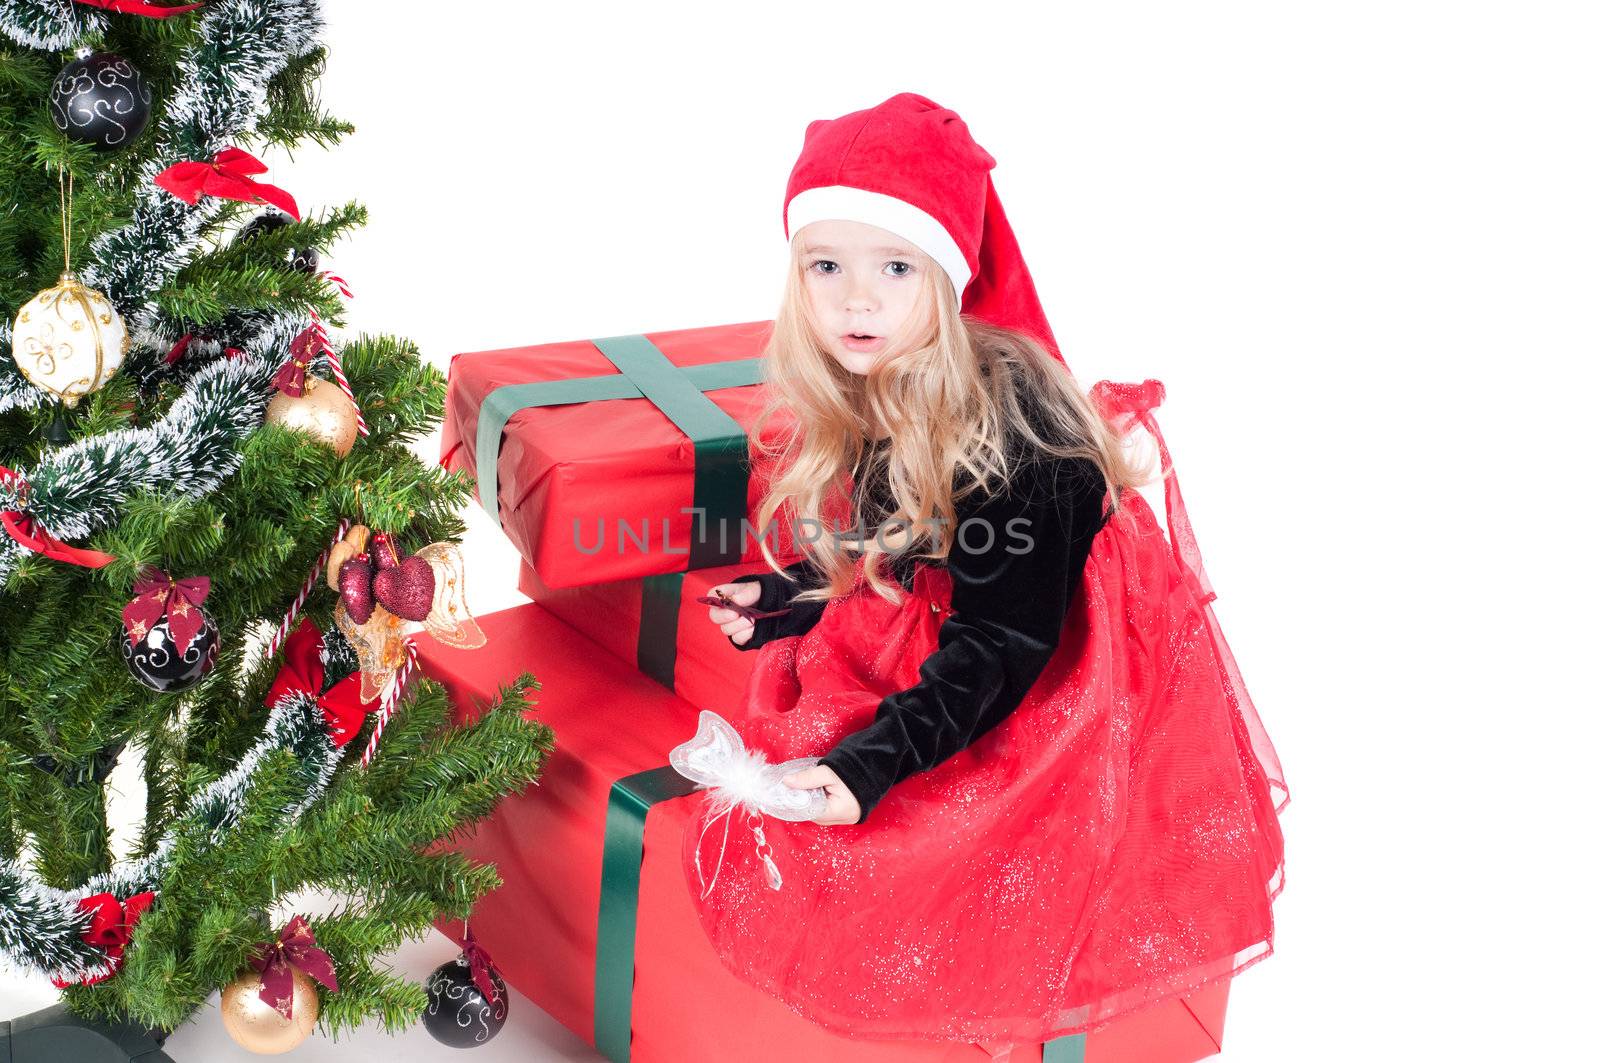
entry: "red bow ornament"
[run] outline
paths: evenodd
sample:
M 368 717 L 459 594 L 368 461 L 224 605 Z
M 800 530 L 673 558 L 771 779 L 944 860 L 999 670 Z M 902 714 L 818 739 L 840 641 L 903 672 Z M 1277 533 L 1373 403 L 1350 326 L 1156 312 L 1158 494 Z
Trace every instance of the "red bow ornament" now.
M 492 979 L 492 962 L 488 953 L 473 936 L 468 925 L 464 932 L 462 946 L 463 952 L 469 964 L 473 981 L 485 998 L 492 1002 L 498 1002 L 499 992 Z
M 16 483 L 20 509 L 0 511 L 0 525 L 10 537 L 24 547 L 50 558 L 90 568 L 101 568 L 116 560 L 114 556 L 100 551 L 71 547 L 52 536 L 31 517 L 26 514 L 28 485 L 25 479 L 7 467 L 0 466 L 0 480 Z
M 209 594 L 210 580 L 203 576 L 175 580 L 159 569 L 149 567 L 133 585 L 137 597 L 124 608 L 122 615 L 128 636 L 136 644 L 142 641 L 156 624 L 165 617 L 170 635 L 180 656 L 186 652 L 193 639 L 205 625 L 205 616 L 200 607 Z
M 81 935 L 86 942 L 104 950 L 108 963 L 107 970 L 97 975 L 89 976 L 77 982 L 68 982 L 52 976 L 51 980 L 58 989 L 74 985 L 94 985 L 111 977 L 120 969 L 125 951 L 138 920 L 154 901 L 155 893 L 147 891 L 130 897 L 126 902 L 119 902 L 112 893 L 100 893 L 81 899 L 78 903 L 79 909 L 90 913 L 90 924 Z
M 331 959 L 327 953 L 316 946 L 313 932 L 304 917 L 296 915 L 282 931 L 275 942 L 258 946 L 250 961 L 253 968 L 260 974 L 262 986 L 259 996 L 262 1001 L 275 1009 L 286 1019 L 292 1019 L 293 987 L 292 968 L 298 969 L 331 991 L 338 992 L 336 976 Z
M 155 177 L 155 183 L 191 205 L 197 202 L 202 194 L 252 203 L 270 203 L 300 221 L 300 215 L 294 199 L 288 192 L 273 185 L 253 180 L 251 176 L 266 172 L 266 165 L 241 149 L 230 147 L 222 150 L 212 162 L 185 161 L 174 164 Z
M 171 7 L 163 7 L 152 4 L 145 0 L 77 0 L 79 3 L 123 14 L 129 14 L 152 18 L 162 19 L 189 12 L 201 8 L 204 4 L 196 3 Z
M 297 335 L 289 346 L 290 358 L 278 370 L 273 379 L 273 387 L 290 397 L 300 397 L 304 394 L 306 374 L 318 350 L 318 337 L 314 329 L 308 328 Z
M 186 333 L 175 342 L 164 359 L 164 364 L 171 365 L 184 355 L 195 336 L 191 333 Z
M 360 695 L 360 673 L 354 672 L 323 693 L 325 675 L 320 653 L 322 633 L 307 616 L 284 644 L 284 663 L 266 697 L 266 704 L 273 707 L 283 695 L 302 693 L 314 699 L 328 727 L 330 738 L 336 748 L 342 748 L 359 733 L 366 714 Z

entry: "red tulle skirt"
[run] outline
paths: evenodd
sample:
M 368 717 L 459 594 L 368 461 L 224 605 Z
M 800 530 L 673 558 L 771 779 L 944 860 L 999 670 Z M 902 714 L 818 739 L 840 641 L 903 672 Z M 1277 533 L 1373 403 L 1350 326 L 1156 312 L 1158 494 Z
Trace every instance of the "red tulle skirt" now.
M 685 835 L 684 868 L 704 929 L 728 969 L 824 1027 L 852 1037 L 1035 1042 L 1082 1031 L 1239 971 L 1272 952 L 1272 901 L 1282 888 L 1283 842 L 1277 815 L 1288 799 L 1277 760 L 1219 630 L 1174 477 L 1167 479 L 1169 542 L 1145 499 L 1130 490 L 1094 541 L 1054 656 L 1016 711 L 962 752 L 893 786 L 862 825 L 826 826 L 766 819 L 761 824 L 783 882 L 773 891 L 744 816 L 709 824 L 704 800 Z M 866 587 L 859 568 L 855 590 L 830 601 L 810 632 L 763 646 L 732 726 L 771 761 L 823 755 L 840 739 L 871 722 L 883 697 L 915 684 L 949 609 L 950 574 L 937 566 L 919 566 L 911 592 L 896 606 Z M 1158 392 L 1134 412 L 1145 421 Z

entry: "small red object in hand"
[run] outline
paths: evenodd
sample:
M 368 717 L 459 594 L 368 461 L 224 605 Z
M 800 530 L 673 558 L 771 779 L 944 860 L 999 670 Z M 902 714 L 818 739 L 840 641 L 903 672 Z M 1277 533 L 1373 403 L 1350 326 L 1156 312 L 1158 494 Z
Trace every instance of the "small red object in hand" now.
M 789 608 L 773 611 L 765 611 L 738 604 L 721 591 L 715 591 L 715 597 L 705 596 L 700 596 L 695 599 L 697 603 L 729 609 L 753 622 L 760 619 L 783 616 L 791 612 Z

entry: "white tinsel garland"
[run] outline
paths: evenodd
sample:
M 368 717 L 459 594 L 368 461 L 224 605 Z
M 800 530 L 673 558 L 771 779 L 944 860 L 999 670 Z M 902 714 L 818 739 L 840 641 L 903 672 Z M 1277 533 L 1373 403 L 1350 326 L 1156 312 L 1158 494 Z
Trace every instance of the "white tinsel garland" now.
M 262 424 L 278 360 L 246 353 L 237 358 L 224 358 L 202 369 L 161 420 L 148 427 L 123 429 L 80 440 L 49 453 L 34 468 L 18 470 L 29 487 L 27 511 L 47 531 L 61 541 L 77 541 L 117 521 L 129 497 L 138 490 L 152 490 L 201 497 L 215 489 L 242 464 L 242 443 Z M 7 536 L 0 535 L 0 586 L 26 549 Z M 0 480 L 0 510 L 20 508 L 17 485 Z
M 159 891 L 178 837 L 206 829 L 206 845 L 217 845 L 239 821 L 252 778 L 264 758 L 278 750 L 290 750 L 298 760 L 303 788 L 292 803 L 278 811 L 286 829 L 326 791 L 342 754 L 328 737 L 326 724 L 314 699 L 301 693 L 282 698 L 267 719 L 262 737 L 229 773 L 197 795 L 183 815 L 166 831 L 150 855 L 94 878 L 75 890 L 62 890 L 47 886 L 18 861 L 0 861 L 0 961 L 3 966 L 74 982 L 105 970 L 105 953 L 81 938 L 90 917 L 77 906 L 81 899 L 107 891 L 122 900 L 144 891 Z
M 63 51 L 91 32 L 98 34 L 104 31 L 105 21 L 104 14 L 70 0 L 5 0 L 0 6 L 0 33 L 24 47 L 50 51 Z

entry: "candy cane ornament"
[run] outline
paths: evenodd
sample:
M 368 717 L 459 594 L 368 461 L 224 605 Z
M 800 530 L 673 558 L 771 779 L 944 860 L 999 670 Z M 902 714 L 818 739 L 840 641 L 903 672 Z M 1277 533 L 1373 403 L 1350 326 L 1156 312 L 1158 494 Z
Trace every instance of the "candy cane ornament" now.
M 369 765 L 375 753 L 384 730 L 403 694 L 410 675 L 416 664 L 417 654 L 415 643 L 408 639 L 406 643 L 406 659 L 396 674 L 390 686 L 383 695 L 373 732 L 359 762 L 364 770 Z
M 320 271 L 319 275 L 334 285 L 346 299 L 353 299 L 353 294 L 346 281 L 340 276 L 329 271 Z
M 305 601 L 322 576 L 334 546 L 341 541 L 349 529 L 351 522 L 347 519 L 342 519 L 329 545 L 318 557 L 285 617 L 269 641 L 265 652 L 268 659 L 272 658 L 298 618 Z
M 341 360 L 329 337 L 326 327 L 315 308 L 310 308 L 312 332 L 317 342 L 317 353 L 323 353 L 327 356 L 332 374 L 337 385 L 355 407 L 358 436 L 367 437 L 370 432 L 342 365 Z M 346 281 L 341 277 L 328 271 L 321 271 L 318 275 L 327 280 L 347 299 L 353 299 L 353 294 Z

